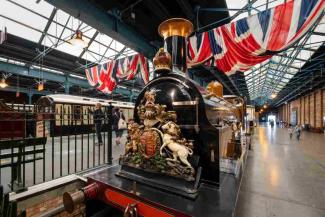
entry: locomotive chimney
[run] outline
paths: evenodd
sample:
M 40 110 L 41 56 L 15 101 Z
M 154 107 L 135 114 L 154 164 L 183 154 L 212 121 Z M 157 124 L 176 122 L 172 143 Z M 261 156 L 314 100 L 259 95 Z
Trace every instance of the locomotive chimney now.
M 163 22 L 159 25 L 158 30 L 159 34 L 164 38 L 164 49 L 171 55 L 172 61 L 172 69 L 175 73 L 180 71 L 185 73 L 187 68 L 186 65 L 186 56 L 187 52 L 186 39 L 193 31 L 193 24 L 189 21 L 185 19 L 181 18 L 173 18 Z

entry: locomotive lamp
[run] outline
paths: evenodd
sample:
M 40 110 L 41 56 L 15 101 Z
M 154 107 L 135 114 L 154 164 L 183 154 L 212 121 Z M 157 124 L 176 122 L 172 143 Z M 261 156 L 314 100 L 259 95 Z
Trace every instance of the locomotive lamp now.
M 4 77 L 2 80 L 1 78 L 0 87 L 2 88 L 6 88 L 8 85 L 5 80 Z

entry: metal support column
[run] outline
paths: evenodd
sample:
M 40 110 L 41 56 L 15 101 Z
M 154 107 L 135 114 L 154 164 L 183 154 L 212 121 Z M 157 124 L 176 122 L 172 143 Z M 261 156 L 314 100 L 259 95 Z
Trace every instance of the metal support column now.
M 107 134 L 107 163 L 111 165 L 112 163 L 113 158 L 112 155 L 112 128 L 113 120 L 112 122 L 113 114 L 113 107 L 110 102 L 110 104 L 107 108 L 107 121 L 108 125 Z
M 29 89 L 29 93 L 27 94 L 28 98 L 28 104 L 32 104 L 32 97 L 33 95 Z
M 68 94 L 70 93 L 70 89 L 69 91 L 70 87 L 70 84 L 68 75 L 66 73 L 64 85 L 65 91 L 65 93 Z

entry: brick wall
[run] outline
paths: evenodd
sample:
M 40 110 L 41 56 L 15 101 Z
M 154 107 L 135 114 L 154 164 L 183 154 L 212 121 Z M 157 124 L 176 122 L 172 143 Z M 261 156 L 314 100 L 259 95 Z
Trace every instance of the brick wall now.
M 85 216 L 85 209 L 84 205 L 77 207 L 74 213 L 70 214 L 63 212 L 64 208 L 63 209 L 62 196 L 64 192 L 74 192 L 83 187 L 84 187 L 85 183 L 84 181 L 77 179 L 73 176 L 69 176 L 63 177 L 56 180 L 51 181 L 43 183 L 30 187 L 28 191 L 16 194 L 14 192 L 11 196 L 11 199 L 17 201 L 17 209 L 18 213 L 25 212 L 27 217 L 36 217 L 49 212 L 54 209 L 58 210 L 60 214 L 54 215 L 60 217 Z
M 325 90 L 318 89 L 311 93 L 281 106 L 278 110 L 278 116 L 279 120 L 290 123 L 290 116 L 293 110 L 297 110 L 297 120 L 298 124 L 310 124 L 312 130 L 319 131 L 323 128 L 323 118 L 325 115 Z
M 43 201 L 40 203 L 26 209 L 26 216 L 29 217 L 36 217 L 49 211 L 56 208 L 60 207 L 62 204 L 62 197 L 60 196 L 47 201 Z M 66 212 L 61 212 L 57 215 L 55 216 L 62 217 L 66 217 L 81 216 L 85 216 L 85 207 L 83 204 L 82 206 L 78 206 L 72 214 L 70 214 Z

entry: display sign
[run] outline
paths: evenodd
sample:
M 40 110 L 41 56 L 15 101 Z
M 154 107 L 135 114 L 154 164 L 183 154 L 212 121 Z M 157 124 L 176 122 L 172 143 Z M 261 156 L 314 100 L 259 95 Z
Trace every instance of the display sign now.
M 255 119 L 255 108 L 256 107 L 247 105 L 246 110 L 247 116 L 247 120 L 250 121 L 254 121 Z
M 50 121 L 37 121 L 36 124 L 36 136 L 37 138 L 44 137 L 48 137 L 49 135 L 50 125 Z

